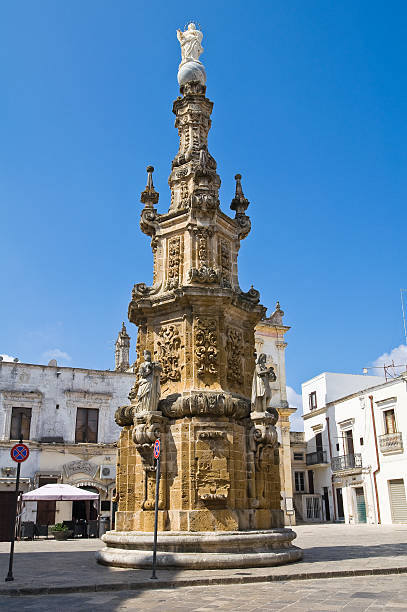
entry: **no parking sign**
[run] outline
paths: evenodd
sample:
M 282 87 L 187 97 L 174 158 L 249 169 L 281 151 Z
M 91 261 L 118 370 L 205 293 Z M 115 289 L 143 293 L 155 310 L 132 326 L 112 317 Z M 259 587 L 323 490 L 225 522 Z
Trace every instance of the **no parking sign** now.
M 10 453 L 11 457 L 15 462 L 20 463 L 24 462 L 29 456 L 29 450 L 28 446 L 22 443 L 19 443 L 14 445 L 11 449 Z

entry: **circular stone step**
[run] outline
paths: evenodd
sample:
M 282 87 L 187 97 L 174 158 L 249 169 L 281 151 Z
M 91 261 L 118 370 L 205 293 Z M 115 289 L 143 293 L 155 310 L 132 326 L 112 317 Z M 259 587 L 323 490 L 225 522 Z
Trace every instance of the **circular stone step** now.
M 292 545 L 292 540 L 297 536 L 291 529 L 274 529 L 257 531 L 235 532 L 159 532 L 157 544 L 157 567 L 168 568 L 210 569 L 257 567 L 264 567 L 284 564 L 302 559 L 302 550 Z M 106 533 L 101 539 L 108 545 L 97 553 L 97 560 L 100 564 L 130 568 L 150 568 L 152 564 L 153 533 L 137 532 L 118 532 L 112 531 Z

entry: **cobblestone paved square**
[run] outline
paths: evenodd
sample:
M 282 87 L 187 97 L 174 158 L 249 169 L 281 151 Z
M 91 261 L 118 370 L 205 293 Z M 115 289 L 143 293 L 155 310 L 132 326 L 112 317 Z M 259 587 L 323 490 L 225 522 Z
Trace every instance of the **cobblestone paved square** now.
M 3 596 L 0 602 L 0 610 L 15 612 L 19 610 L 33 610 L 37 612 L 80 611 L 95 611 L 103 608 L 111 611 L 130 610 L 145 610 L 151 612 L 209 612 L 220 610 L 254 612 L 283 610 L 292 612 L 299 611 L 333 612 L 339 610 L 346 612 L 385 610 L 407 610 L 407 575 L 399 576 L 384 576 L 379 579 L 373 577 L 320 579 L 307 581 L 196 587 L 182 587 L 174 589 L 162 589 L 98 593 L 84 593 L 60 595 L 29 596 L 15 597 Z
M 103 544 L 100 540 L 71 540 L 67 542 L 48 540 L 17 542 L 14 567 L 15 582 L 3 583 L 7 572 L 9 543 L 0 543 L 0 557 L 1 585 L 0 610 L 11 612 L 18 610 L 98 610 L 102 607 L 111 610 L 191 611 L 202 612 L 213 610 L 244 610 L 248 612 L 260 610 L 314 610 L 318 612 L 344 610 L 348 612 L 366 610 L 407 610 L 407 573 L 393 573 L 385 575 L 353 576 L 337 578 L 297 579 L 298 574 L 303 575 L 335 571 L 367 571 L 396 572 L 399 568 L 407 570 L 407 526 L 325 525 L 302 525 L 296 528 L 298 535 L 296 543 L 304 549 L 304 561 L 280 567 L 237 570 L 209 571 L 159 571 L 157 583 L 150 580 L 151 572 L 147 570 L 130 570 L 97 566 L 94 554 Z M 8 596 L 4 593 L 28 586 L 32 588 L 43 587 L 47 588 L 58 587 L 86 592 L 69 592 L 64 594 Z M 188 582 L 198 579 L 258 580 L 256 583 L 210 584 L 203 586 L 189 586 Z M 271 578 L 279 577 L 291 580 L 270 582 Z M 174 588 L 162 588 L 164 579 Z

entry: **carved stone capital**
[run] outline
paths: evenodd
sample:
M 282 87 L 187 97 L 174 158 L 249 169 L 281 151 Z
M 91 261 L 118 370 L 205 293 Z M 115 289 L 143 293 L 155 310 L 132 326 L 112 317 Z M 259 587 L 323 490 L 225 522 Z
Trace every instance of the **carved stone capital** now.
M 140 454 L 145 467 L 154 467 L 153 447 L 155 440 L 160 437 L 164 427 L 164 422 L 165 420 L 160 412 L 149 412 L 147 413 L 134 414 L 134 425 L 132 434 L 132 438 L 135 444 L 137 450 Z
M 157 223 L 158 214 L 156 209 L 151 205 L 146 204 L 144 208 L 141 213 L 140 223 L 140 227 L 143 233 L 150 236 L 155 236 L 156 231 L 158 227 L 158 221 Z
M 201 266 L 199 269 L 195 268 L 191 268 L 189 271 L 189 282 L 198 282 L 208 284 L 212 284 L 218 282 L 218 272 L 214 268 L 206 266 Z
M 185 394 L 172 394 L 161 400 L 159 404 L 159 408 L 164 416 L 173 419 L 196 416 L 207 416 L 233 418 L 237 420 L 246 418 L 250 412 L 250 400 L 245 398 L 233 395 L 229 393 L 221 393 L 201 391 L 192 391 Z
M 120 406 L 115 412 L 114 419 L 117 425 L 121 426 L 132 425 L 133 423 L 133 406 Z
M 238 232 L 238 239 L 242 240 L 247 237 L 250 232 L 251 228 L 251 222 L 249 216 L 243 213 L 236 213 L 235 218 L 235 222 L 237 226 Z

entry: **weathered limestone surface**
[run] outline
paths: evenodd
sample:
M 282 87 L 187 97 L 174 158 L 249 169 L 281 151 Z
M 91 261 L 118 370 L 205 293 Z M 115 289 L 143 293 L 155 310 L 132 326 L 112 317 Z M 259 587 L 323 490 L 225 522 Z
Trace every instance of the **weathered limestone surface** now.
M 283 518 L 280 503 L 279 459 L 275 426 L 279 413 L 263 401 L 251 402 L 253 375 L 255 368 L 255 326 L 265 314 L 265 308 L 259 304 L 259 292 L 252 288 L 245 292 L 239 287 L 237 265 L 240 243 L 250 232 L 250 221 L 246 213 L 249 203 L 243 193 L 240 175 L 236 175 L 236 192 L 230 208 L 235 212 L 233 219 L 221 211 L 218 192 L 220 183 L 215 161 L 208 151 L 207 140 L 213 103 L 205 97 L 206 87 L 201 81 L 188 80 L 181 83 L 181 95 L 174 103 L 175 124 L 179 134 L 179 150 L 173 161 L 169 181 L 171 200 L 168 213 L 159 214 L 156 208 L 159 198 L 153 184 L 153 168 L 149 165 L 147 184 L 141 195 L 143 206 L 140 224 L 142 231 L 150 236 L 154 259 L 153 285 L 149 287 L 142 283 L 134 285 L 128 313 L 130 321 L 138 326 L 136 369 L 140 374 L 129 396 L 131 404 L 117 409 L 116 422 L 123 427 L 118 448 L 116 532 L 149 532 L 153 531 L 156 473 L 152 451 L 155 438 L 160 437 L 162 450 L 159 498 L 159 531 L 184 533 L 187 540 L 192 533 L 261 530 L 283 527 Z M 160 369 L 161 401 L 149 407 L 140 398 L 139 384 L 145 389 L 153 389 L 153 372 Z M 115 564 L 110 549 L 120 546 L 114 531 L 104 539 L 110 548 L 101 554 L 99 561 Z M 293 532 L 282 530 L 279 538 L 289 547 Z M 129 536 L 132 549 L 140 541 Z M 188 54 L 183 50 L 183 64 L 188 65 Z M 219 554 L 223 546 L 219 538 Z

